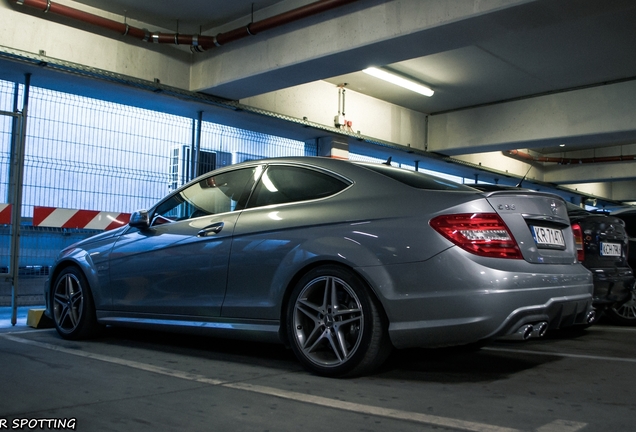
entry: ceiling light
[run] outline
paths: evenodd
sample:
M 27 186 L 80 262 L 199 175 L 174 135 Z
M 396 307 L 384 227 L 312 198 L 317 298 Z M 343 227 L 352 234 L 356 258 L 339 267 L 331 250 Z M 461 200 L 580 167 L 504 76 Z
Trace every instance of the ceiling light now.
M 435 92 L 433 90 L 423 85 L 414 82 L 397 75 L 393 74 L 381 69 L 372 67 L 362 70 L 366 73 L 375 77 L 410 90 L 428 97 L 432 96 Z

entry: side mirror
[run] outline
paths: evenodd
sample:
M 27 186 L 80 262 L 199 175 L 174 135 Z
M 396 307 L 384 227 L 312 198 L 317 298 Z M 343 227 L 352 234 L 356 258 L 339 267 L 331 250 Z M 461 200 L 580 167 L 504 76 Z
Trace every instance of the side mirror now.
M 138 228 L 143 230 L 144 229 L 149 229 L 150 225 L 149 215 L 147 210 L 139 210 L 131 214 L 129 224 L 132 227 Z

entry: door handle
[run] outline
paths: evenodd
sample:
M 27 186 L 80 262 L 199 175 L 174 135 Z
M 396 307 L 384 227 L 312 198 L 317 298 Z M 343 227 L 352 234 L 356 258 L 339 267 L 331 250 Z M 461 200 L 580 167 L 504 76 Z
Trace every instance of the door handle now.
M 210 225 L 200 230 L 197 234 L 198 237 L 203 237 L 218 234 L 222 230 L 224 226 L 224 222 L 219 222 Z

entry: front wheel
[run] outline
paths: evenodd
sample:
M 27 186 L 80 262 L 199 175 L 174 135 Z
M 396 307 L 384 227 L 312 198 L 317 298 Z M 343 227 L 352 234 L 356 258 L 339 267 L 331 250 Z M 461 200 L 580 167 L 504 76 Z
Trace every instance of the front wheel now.
M 636 326 L 636 292 L 632 289 L 630 299 L 620 306 L 613 308 L 608 308 L 604 314 L 609 320 L 615 324 L 629 326 Z
M 312 372 L 325 376 L 349 376 L 360 375 L 371 372 L 382 364 L 392 349 L 388 336 L 386 321 L 377 302 L 364 282 L 352 272 L 339 266 L 329 265 L 313 269 L 302 278 L 294 288 L 287 308 L 287 331 L 292 349 L 301 363 Z
M 56 329 L 63 338 L 75 340 L 92 337 L 97 333 L 99 326 L 96 320 L 95 307 L 86 278 L 79 268 L 73 267 L 68 267 L 61 272 L 55 280 L 51 294 L 53 318 Z

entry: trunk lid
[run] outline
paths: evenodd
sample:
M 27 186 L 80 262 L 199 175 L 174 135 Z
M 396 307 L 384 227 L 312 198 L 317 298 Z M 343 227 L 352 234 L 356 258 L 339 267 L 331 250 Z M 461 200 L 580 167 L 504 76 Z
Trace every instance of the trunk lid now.
M 545 264 L 569 264 L 577 262 L 576 249 L 568 215 L 565 201 L 557 195 L 542 192 L 514 191 L 504 190 L 484 193 L 488 202 L 503 220 L 518 244 L 524 259 L 530 263 Z

